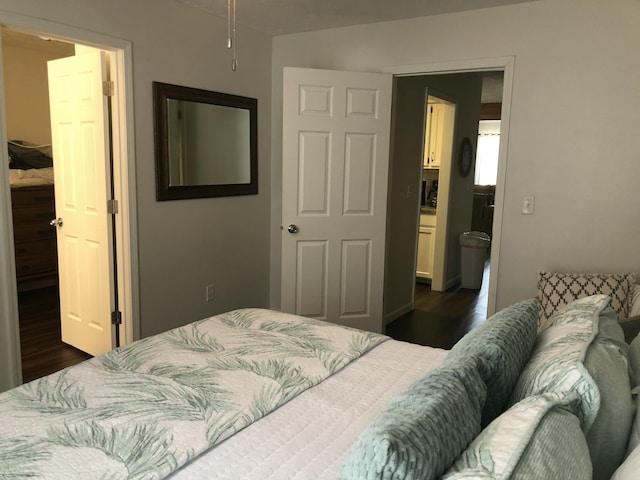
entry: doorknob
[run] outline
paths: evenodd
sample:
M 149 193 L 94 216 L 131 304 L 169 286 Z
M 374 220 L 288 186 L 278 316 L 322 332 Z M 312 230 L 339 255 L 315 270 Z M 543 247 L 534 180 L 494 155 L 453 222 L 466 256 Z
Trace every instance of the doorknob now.
M 63 223 L 63 219 L 61 218 L 59 218 L 55 219 L 55 218 L 51 220 L 49 224 L 52 226 L 55 226 L 62 227 Z
M 294 234 L 298 233 L 299 229 L 298 228 L 295 224 L 290 224 L 287 229 L 289 233 Z

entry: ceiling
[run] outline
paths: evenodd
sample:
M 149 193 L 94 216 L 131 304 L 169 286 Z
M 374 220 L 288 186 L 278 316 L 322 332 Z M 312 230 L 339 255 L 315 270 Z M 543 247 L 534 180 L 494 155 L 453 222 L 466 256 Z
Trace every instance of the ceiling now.
M 236 0 L 238 22 L 257 30 L 276 35 L 404 18 L 430 15 L 532 1 L 538 0 Z M 67 43 L 18 32 L 2 27 L 2 44 L 42 51 L 62 57 L 73 54 L 73 46 Z M 483 103 L 501 102 L 502 97 L 502 72 L 483 73 Z M 203 9 L 212 14 L 227 17 L 227 0 L 173 0 L 179 3 L 191 5 Z M 280 11 L 286 11 L 288 15 L 281 15 Z
M 524 3 L 537 0 L 236 0 L 237 23 L 271 35 L 279 35 L 346 26 L 458 12 L 506 5 Z M 179 3 L 197 7 L 217 16 L 227 17 L 227 0 L 173 0 Z

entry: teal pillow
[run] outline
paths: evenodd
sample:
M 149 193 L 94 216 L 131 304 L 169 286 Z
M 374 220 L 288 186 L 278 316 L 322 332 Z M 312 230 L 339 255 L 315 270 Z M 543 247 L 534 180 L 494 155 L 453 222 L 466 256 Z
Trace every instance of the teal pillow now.
M 586 438 L 589 448 L 593 465 L 593 480 L 609 479 L 624 458 L 633 421 L 634 409 L 629 378 L 627 354 L 628 346 L 625 342 L 622 329 L 618 323 L 615 311 L 608 307 L 599 317 L 598 334 L 587 350 L 584 365 L 598 387 L 600 394 L 600 407 L 596 418 L 591 427 L 586 433 Z
M 497 418 L 480 434 L 457 460 L 443 478 L 447 480 L 478 478 L 497 478 L 530 480 L 547 479 L 582 479 L 591 478 L 592 468 L 587 445 L 578 419 L 571 411 L 573 406 L 580 401 L 576 392 L 560 392 L 530 396 L 513 406 Z
M 640 387 L 635 387 L 632 391 L 632 395 L 634 398 L 634 408 L 635 414 L 633 422 L 631 428 L 627 445 L 627 455 L 630 455 L 633 450 L 637 449 L 640 444 L 640 400 L 639 396 L 640 392 Z M 637 453 L 640 458 L 640 448 Z
M 486 397 L 486 387 L 480 371 L 484 368 L 483 360 L 470 356 L 465 362 L 445 362 L 417 381 L 397 397 L 372 421 L 355 442 L 347 456 L 337 479 L 349 480 L 366 479 L 404 480 L 439 478 L 481 430 L 480 423 L 481 409 Z
M 632 385 L 634 388 L 640 385 L 640 335 L 637 335 L 631 342 L 629 348 L 629 360 L 630 364 L 629 366 Z
M 621 465 L 616 470 L 610 480 L 638 480 L 638 472 L 640 472 L 640 446 L 636 446 L 629 454 Z
M 600 394 L 597 385 L 584 366 L 583 362 L 589 346 L 596 336 L 599 315 L 609 305 L 609 297 L 602 295 L 583 298 L 563 307 L 551 317 L 549 322 L 539 332 L 534 349 L 515 386 L 511 398 L 512 405 L 529 396 L 549 392 L 576 391 L 581 399 L 577 413 L 582 423 L 584 432 L 589 429 L 594 421 L 600 406 Z
M 551 392 L 576 392 L 580 398 L 576 413 L 581 422 L 591 456 L 594 479 L 608 479 L 623 459 L 633 418 L 633 408 L 627 363 L 627 348 L 622 330 L 616 319 L 616 313 L 609 306 L 609 297 L 601 295 L 580 299 L 558 310 L 541 330 L 529 363 L 525 367 L 513 391 L 511 403 L 516 403 L 528 396 Z
M 507 405 L 512 391 L 522 369 L 527 362 L 535 343 L 538 329 L 538 302 L 535 298 L 514 304 L 500 311 L 488 319 L 481 325 L 462 338 L 451 350 L 448 359 L 462 359 L 471 355 L 478 355 L 486 361 L 488 367 L 485 371 L 489 374 L 484 380 L 487 384 L 487 399 L 482 411 L 482 424 L 483 428 L 487 425 L 503 411 Z

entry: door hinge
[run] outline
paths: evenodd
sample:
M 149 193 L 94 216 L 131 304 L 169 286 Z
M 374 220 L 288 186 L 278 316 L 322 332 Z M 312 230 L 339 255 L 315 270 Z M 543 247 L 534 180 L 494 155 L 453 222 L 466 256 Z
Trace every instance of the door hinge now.
M 111 312 L 111 323 L 114 325 L 118 325 L 122 324 L 122 313 L 118 310 Z
M 114 89 L 115 89 L 113 81 L 108 81 L 108 80 L 103 82 L 103 94 L 108 97 L 110 97 L 114 95 Z
M 118 212 L 118 201 L 114 199 L 111 199 L 107 201 L 107 213 L 110 214 L 117 214 Z

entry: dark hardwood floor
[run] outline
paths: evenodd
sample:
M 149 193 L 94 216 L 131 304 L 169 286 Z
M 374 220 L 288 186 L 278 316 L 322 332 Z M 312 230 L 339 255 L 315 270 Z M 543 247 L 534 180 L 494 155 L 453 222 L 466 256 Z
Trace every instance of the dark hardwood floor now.
M 478 290 L 463 289 L 458 286 L 446 292 L 433 292 L 427 284 L 416 284 L 415 309 L 389 324 L 386 329 L 386 334 L 398 340 L 441 348 L 449 349 L 463 336 L 484 321 L 486 316 L 489 267 L 487 261 L 484 274 L 482 288 Z M 21 339 L 23 382 L 28 382 L 90 358 L 91 356 L 66 344 L 61 341 L 59 300 L 57 286 L 19 292 L 20 335 Z
M 486 320 L 488 286 L 489 280 L 489 261 L 485 265 L 481 290 L 462 289 L 459 285 L 445 292 L 437 292 L 431 291 L 430 285 L 420 283 L 416 284 L 415 303 L 415 310 L 406 314 L 386 326 L 386 334 L 395 339 L 435 347 L 450 349 L 460 338 Z
M 22 358 L 22 369 L 23 379 L 25 383 L 78 363 L 92 357 L 87 354 L 61 342 L 60 313 L 57 286 L 53 286 L 18 293 L 20 333 Z

